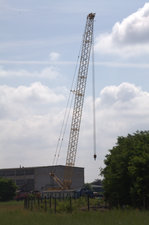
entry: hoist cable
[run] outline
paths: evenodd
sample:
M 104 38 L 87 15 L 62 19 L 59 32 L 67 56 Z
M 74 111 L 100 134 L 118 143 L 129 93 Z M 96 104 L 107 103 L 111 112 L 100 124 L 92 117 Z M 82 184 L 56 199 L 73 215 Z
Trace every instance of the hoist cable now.
M 74 86 L 74 82 L 76 77 L 77 67 L 78 69 L 78 63 L 79 61 L 81 48 L 80 47 L 79 53 L 76 64 L 72 82 L 70 90 L 68 99 L 64 115 L 64 117 L 61 128 L 59 137 L 57 142 L 56 149 L 53 160 L 52 164 L 53 166 L 57 165 L 58 160 L 62 146 L 62 144 L 66 130 L 71 109 L 73 100 L 72 90 Z
M 62 136 L 60 144 L 58 153 L 56 161 L 55 165 L 56 164 L 57 165 L 60 154 L 60 150 L 61 151 L 64 138 L 66 130 L 68 123 L 69 118 L 72 105 L 73 101 L 73 96 L 72 96 L 69 109 L 68 114 L 67 112 L 66 122 L 64 127 Z
M 92 49 L 92 93 L 93 109 L 93 144 L 94 154 L 93 156 L 96 161 L 97 154 L 96 156 L 96 117 L 95 102 L 95 77 L 94 62 L 94 36 L 93 34 Z

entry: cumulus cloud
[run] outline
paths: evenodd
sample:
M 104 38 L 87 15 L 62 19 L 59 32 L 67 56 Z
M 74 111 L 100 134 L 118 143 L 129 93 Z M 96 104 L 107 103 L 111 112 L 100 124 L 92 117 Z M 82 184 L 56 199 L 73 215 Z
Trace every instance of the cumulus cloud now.
M 148 106 L 149 100 L 149 93 L 144 91 L 139 87 L 137 87 L 133 84 L 127 83 L 123 83 L 118 86 L 110 86 L 106 87 L 100 92 L 100 96 L 97 100 L 97 108 L 101 111 L 99 112 L 103 112 L 103 117 L 104 115 L 105 114 L 110 116 L 110 117 L 114 115 L 114 118 L 118 118 L 122 121 L 126 121 L 127 126 L 131 124 L 127 123 L 127 118 L 129 122 L 131 118 L 133 124 L 134 126 L 135 124 L 136 129 L 139 129 L 139 125 L 138 127 L 136 126 L 140 123 L 140 119 L 144 119 L 144 123 L 145 125 L 148 120 L 149 122 L 148 118 L 145 118 L 146 115 L 148 115 L 149 109 L 149 104 Z M 133 114 L 133 119 L 132 117 Z
M 1 85 L 0 88 L 0 119 L 8 118 L 11 119 L 18 118 L 19 116 L 23 117 L 28 115 L 40 114 L 45 113 L 45 110 L 48 110 L 51 105 L 52 104 L 56 104 L 59 102 L 64 101 L 64 98 L 65 99 L 63 95 L 55 92 L 54 90 L 50 89 L 46 86 L 43 85 L 39 82 L 35 82 L 37 83 L 34 83 L 29 86 L 19 86 L 16 88 L 5 85 Z
M 144 130 L 148 129 L 149 125 L 149 120 L 148 116 L 149 108 L 149 93 L 144 91 L 140 87 L 136 87 L 135 85 L 127 83 L 123 83 L 118 86 L 109 86 L 104 88 L 101 92 L 96 104 L 97 104 L 97 117 L 100 122 L 100 127 L 99 129 L 101 133 L 102 137 L 105 135 L 110 138 L 110 141 L 113 136 L 113 141 L 118 136 L 122 135 L 126 135 L 130 132 L 131 133 L 141 129 Z M 104 133 L 101 132 L 104 130 Z M 107 143 L 109 142 L 104 142 Z
M 137 11 L 126 18 L 121 22 L 117 22 L 113 27 L 111 33 L 106 33 L 99 36 L 96 41 L 96 45 L 95 47 L 96 51 L 102 54 L 102 53 L 109 54 L 116 54 L 127 57 L 134 56 L 142 54 L 148 54 L 149 52 L 149 3 L 146 3 L 144 6 Z
M 101 90 L 98 97 L 96 99 L 96 127 L 97 147 L 96 145 L 97 153 L 97 162 L 93 162 L 93 133 L 92 110 L 92 98 L 88 97 L 85 102 L 82 121 L 81 128 L 79 143 L 79 150 L 78 152 L 79 156 L 77 160 L 78 165 L 82 165 L 86 168 L 86 172 L 91 178 L 93 175 L 93 170 L 95 175 L 99 174 L 99 167 L 104 167 L 103 161 L 105 156 L 108 152 L 116 143 L 118 136 L 127 136 L 128 133 L 133 133 L 139 130 L 148 130 L 149 126 L 149 93 L 134 85 L 129 83 L 122 83 L 117 86 L 108 86 Z M 84 157 L 87 160 L 83 161 Z
M 49 163 L 48 160 L 52 161 L 54 153 L 51 153 L 55 146 L 57 139 L 57 130 L 60 126 L 62 118 L 63 110 L 61 110 L 61 106 L 57 107 L 57 104 L 61 104 L 66 98 L 61 94 L 56 91 L 58 90 L 50 89 L 46 86 L 42 85 L 39 81 L 28 86 L 19 86 L 15 88 L 5 85 L 0 86 L 0 125 L 1 129 L 0 138 L 0 148 L 1 160 L 0 158 L 1 167 L 12 167 L 21 164 L 28 165 L 39 165 Z
M 25 166 L 51 165 L 55 151 L 60 130 L 64 115 L 65 109 L 61 103 L 65 100 L 64 96 L 59 93 L 55 90 L 52 90 L 40 83 L 34 83 L 29 86 L 21 86 L 14 88 L 7 86 L 0 86 L 0 125 L 1 129 L 0 136 L 0 155 L 1 153 L 0 163 L 1 167 L 10 167 L 22 165 Z M 134 85 L 129 83 L 122 83 L 119 85 L 108 86 L 102 89 L 96 99 L 96 118 L 97 140 L 97 153 L 98 157 L 96 162 L 93 161 L 92 120 L 92 97 L 87 97 L 84 105 L 77 156 L 76 165 L 79 166 L 85 167 L 85 173 L 87 173 L 90 180 L 96 178 L 99 173 L 99 167 L 103 165 L 104 155 L 108 153 L 108 149 L 112 148 L 115 144 L 118 136 L 124 136 L 137 130 L 147 130 L 149 126 L 149 93 Z M 60 156 L 60 161 L 57 163 L 65 164 L 65 160 L 69 134 L 69 129 L 67 130 L 65 140 L 65 145 Z
M 40 71 L 33 71 L 31 72 L 26 70 L 20 69 L 22 70 L 6 70 L 2 67 L 0 67 L 0 77 L 26 77 L 37 78 L 41 78 L 54 79 L 58 77 L 59 76 L 59 72 L 53 67 L 51 67 L 53 66 L 44 68 Z

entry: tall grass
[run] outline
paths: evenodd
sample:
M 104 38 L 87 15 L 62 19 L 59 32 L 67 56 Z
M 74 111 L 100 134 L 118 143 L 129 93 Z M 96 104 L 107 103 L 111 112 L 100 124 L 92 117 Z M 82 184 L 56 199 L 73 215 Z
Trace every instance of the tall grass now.
M 70 213 L 63 212 L 65 213 L 59 213 L 55 214 L 48 211 L 47 212 L 24 210 L 23 205 L 23 203 L 9 202 L 11 203 L 0 203 L 0 225 L 148 225 L 149 223 L 149 211 L 129 210 L 115 210 L 99 211 L 81 212 L 83 211 Z

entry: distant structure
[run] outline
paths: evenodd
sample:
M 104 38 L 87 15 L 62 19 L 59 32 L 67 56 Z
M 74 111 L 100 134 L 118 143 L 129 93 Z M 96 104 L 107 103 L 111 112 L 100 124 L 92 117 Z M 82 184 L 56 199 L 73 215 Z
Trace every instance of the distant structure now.
M 54 170 L 56 175 L 59 177 L 63 178 L 65 166 L 59 165 L 55 166 L 51 166 L 37 167 L 22 167 L 16 168 L 0 169 L 0 177 L 3 177 L 11 179 L 15 182 L 18 187 L 18 189 L 25 192 L 36 191 L 41 191 L 39 192 L 49 189 L 47 188 L 54 189 L 58 188 L 58 184 L 54 182 L 54 181 L 49 175 L 50 172 Z M 73 168 L 72 183 L 72 189 L 77 189 L 81 188 L 84 183 L 84 168 L 76 167 Z

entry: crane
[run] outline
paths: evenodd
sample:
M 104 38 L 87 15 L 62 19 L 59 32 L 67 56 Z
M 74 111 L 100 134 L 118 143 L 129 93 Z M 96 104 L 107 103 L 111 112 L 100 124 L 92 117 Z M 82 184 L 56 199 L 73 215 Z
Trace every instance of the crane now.
M 57 182 L 61 189 L 70 189 L 72 176 L 72 168 L 74 167 L 75 163 L 77 150 L 79 135 L 81 121 L 83 106 L 85 93 L 87 77 L 88 73 L 89 64 L 91 49 L 93 42 L 93 29 L 94 23 L 95 13 L 91 13 L 87 15 L 87 17 L 83 39 L 81 53 L 79 68 L 78 72 L 76 89 L 73 92 L 75 95 L 73 110 L 72 117 L 71 126 L 68 145 L 66 161 L 63 181 L 54 174 L 56 173 L 51 172 L 50 175 Z M 94 154 L 94 159 L 96 159 L 96 154 Z

